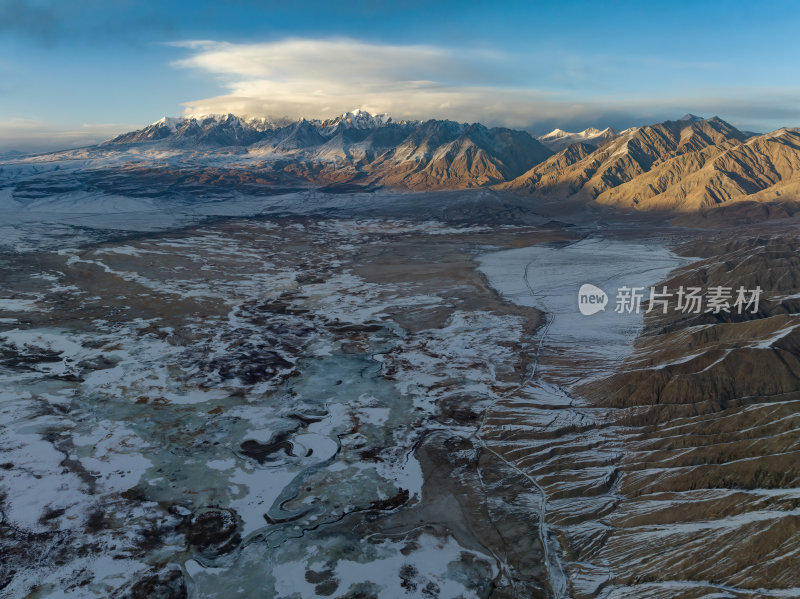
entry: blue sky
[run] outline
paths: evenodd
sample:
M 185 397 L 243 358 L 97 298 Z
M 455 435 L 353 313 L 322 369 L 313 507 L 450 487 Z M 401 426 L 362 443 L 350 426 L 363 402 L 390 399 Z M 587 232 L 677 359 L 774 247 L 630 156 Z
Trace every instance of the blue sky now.
M 0 148 L 39 148 L 82 144 L 149 123 L 165 115 L 230 111 L 253 115 L 326 117 L 357 107 L 405 118 L 444 118 L 507 125 L 542 133 L 557 126 L 568 129 L 610 125 L 619 128 L 678 117 L 687 112 L 708 116 L 717 114 L 743 128 L 764 131 L 784 125 L 800 126 L 800 3 L 787 0 L 767 2 L 595 2 L 574 1 L 505 3 L 502 7 L 488 2 L 257 2 L 253 0 L 218 2 L 163 0 L 154 3 L 125 0 L 0 0 Z

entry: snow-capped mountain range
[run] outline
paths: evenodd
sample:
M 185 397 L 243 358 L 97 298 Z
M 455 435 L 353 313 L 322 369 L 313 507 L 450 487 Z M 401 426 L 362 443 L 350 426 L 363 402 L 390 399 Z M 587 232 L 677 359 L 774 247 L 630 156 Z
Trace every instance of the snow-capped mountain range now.
M 246 118 L 228 114 L 193 115 L 182 117 L 165 117 L 140 130 L 124 133 L 102 145 L 120 148 L 131 145 L 185 151 L 206 151 L 224 149 L 251 155 L 292 157 L 315 163 L 348 163 L 360 169 L 376 160 L 394 165 L 410 160 L 407 170 L 419 171 L 430 165 L 429 173 L 419 181 L 419 176 L 406 177 L 400 184 L 429 186 L 436 179 L 450 179 L 451 160 L 463 163 L 455 169 L 459 175 L 466 175 L 469 185 L 501 181 L 521 174 L 554 153 L 580 143 L 598 147 L 619 134 L 611 128 L 602 129 L 590 128 L 575 133 L 557 129 L 537 139 L 522 131 L 442 120 L 395 120 L 387 114 L 376 115 L 357 109 L 329 119 Z
M 520 175 L 553 153 L 527 132 L 444 120 L 412 121 L 396 121 L 387 115 L 373 115 L 364 111 L 356 110 L 328 120 L 310 120 L 302 118 L 295 121 L 241 118 L 231 114 L 163 118 L 142 129 L 120 135 L 95 148 L 91 152 L 160 151 L 213 155 L 226 154 L 248 159 L 267 161 L 274 167 L 276 161 L 290 161 L 280 165 L 282 171 L 309 181 L 340 182 L 357 178 L 360 183 L 399 186 L 410 188 L 473 187 L 505 181 Z
M 201 146 L 237 146 L 250 145 L 265 138 L 270 137 L 269 133 L 289 128 L 300 129 L 314 129 L 323 137 L 332 136 L 338 132 L 350 129 L 364 131 L 396 124 L 406 125 L 419 123 L 419 121 L 402 121 L 396 122 L 387 114 L 374 115 L 362 110 L 357 109 L 334 118 L 324 120 L 316 119 L 310 120 L 302 118 L 295 121 L 285 118 L 276 119 L 268 117 L 241 117 L 231 114 L 190 115 L 182 117 L 164 117 L 142 129 L 126 133 L 109 140 L 106 144 L 119 144 L 164 141 L 164 145 L 174 145 L 179 146 L 188 141 Z
M 459 189 L 482 187 L 566 200 L 607 204 L 628 208 L 691 211 L 738 201 L 773 201 L 796 195 L 796 173 L 800 168 L 800 129 L 783 129 L 763 135 L 744 132 L 717 117 L 707 119 L 689 114 L 681 118 L 618 132 L 590 128 L 574 134 L 559 129 L 539 139 L 524 131 L 444 120 L 404 121 L 356 110 L 328 120 L 244 118 L 230 114 L 164 118 L 139 130 L 126 133 L 97 146 L 41 155 L 4 158 L 2 162 L 36 169 L 33 163 L 68 162 L 83 170 L 92 186 L 99 186 L 101 171 L 109 174 L 108 189 L 120 190 L 119 176 L 128 177 L 132 189 L 139 189 L 138 176 L 151 186 L 155 179 L 171 193 L 188 189 L 193 196 L 203 193 L 278 193 L 279 189 L 326 187 L 358 189 L 383 187 L 410 190 Z M 24 183 L 14 197 L 39 197 L 38 183 Z M 17 166 L 7 172 L 17 178 Z

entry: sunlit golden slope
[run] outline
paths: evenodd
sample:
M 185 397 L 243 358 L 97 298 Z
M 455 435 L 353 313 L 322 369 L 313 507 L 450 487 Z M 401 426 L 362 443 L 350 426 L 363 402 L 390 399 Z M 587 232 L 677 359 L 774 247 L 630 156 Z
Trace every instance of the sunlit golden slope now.
M 585 145 L 571 146 L 508 183 L 499 186 L 504 189 L 530 192 L 538 195 L 559 197 L 648 210 L 663 209 L 690 211 L 744 200 L 765 201 L 800 198 L 800 129 L 784 129 L 751 138 L 717 117 L 706 120 L 685 119 L 629 130 L 592 152 L 588 152 Z

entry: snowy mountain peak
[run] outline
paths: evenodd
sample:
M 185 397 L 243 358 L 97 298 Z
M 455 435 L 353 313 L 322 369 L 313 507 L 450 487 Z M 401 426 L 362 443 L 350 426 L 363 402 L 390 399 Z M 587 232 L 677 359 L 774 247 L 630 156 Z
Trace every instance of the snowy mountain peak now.
M 387 114 L 383 114 L 373 115 L 366 111 L 359 109 L 347 112 L 333 119 L 329 119 L 322 122 L 323 129 L 329 130 L 338 129 L 370 129 L 379 127 L 392 123 L 392 118 Z
M 539 138 L 540 140 L 549 139 L 558 139 L 571 134 L 568 132 L 558 128 L 557 128 L 549 133 L 544 135 Z
M 252 138 L 254 134 L 261 134 L 290 124 L 315 128 L 322 135 L 332 135 L 341 130 L 368 130 L 395 124 L 407 124 L 406 121 L 395 122 L 388 114 L 373 114 L 358 108 L 334 118 L 325 120 L 300 118 L 293 122 L 286 118 L 274 119 L 267 117 L 245 117 L 232 114 L 199 113 L 176 117 L 163 117 L 141 130 L 121 135 L 110 141 L 126 143 L 167 139 L 174 141 L 175 139 L 200 138 L 207 141 L 218 140 L 239 141 Z
M 584 133 L 592 132 L 591 135 L 596 136 L 604 136 L 608 138 L 614 137 L 618 134 L 616 130 L 612 127 L 608 127 L 602 130 L 599 130 L 595 128 L 590 128 L 584 131 Z
M 240 117 L 230 113 L 223 114 L 210 113 L 206 114 L 193 114 L 180 117 L 163 117 L 149 126 L 152 128 L 164 127 L 173 133 L 184 127 L 193 123 L 203 128 L 207 128 L 217 126 L 223 126 L 237 128 L 249 128 L 259 131 L 263 131 L 277 127 L 276 122 L 267 117 Z
M 182 123 L 185 119 L 181 117 L 169 117 L 165 116 L 157 121 L 151 124 L 151 127 L 158 127 L 163 126 L 168 128 L 172 131 L 175 131 L 178 125 Z
M 617 135 L 616 131 L 610 127 L 602 130 L 593 127 L 589 127 L 579 132 L 569 132 L 558 128 L 545 135 L 538 138 L 542 143 L 554 151 L 559 151 L 574 143 L 582 142 L 595 144 L 599 144 Z
M 368 119 L 374 117 L 368 112 L 357 108 L 352 111 L 348 112 L 343 115 L 344 117 L 357 118 L 364 118 Z M 376 115 L 379 116 L 386 116 L 384 115 Z

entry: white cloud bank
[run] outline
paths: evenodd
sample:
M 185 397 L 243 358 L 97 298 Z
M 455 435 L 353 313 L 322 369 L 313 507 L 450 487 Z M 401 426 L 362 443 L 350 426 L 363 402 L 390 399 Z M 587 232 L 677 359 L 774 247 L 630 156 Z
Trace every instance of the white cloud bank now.
M 392 45 L 368 43 L 349 39 L 318 40 L 290 39 L 272 42 L 246 44 L 211 41 L 178 42 L 171 44 L 189 51 L 189 56 L 173 63 L 176 67 L 193 69 L 216 77 L 227 94 L 183 103 L 186 114 L 231 113 L 248 116 L 327 118 L 358 107 L 373 113 L 389 113 L 395 118 L 446 118 L 525 128 L 537 123 L 543 126 L 625 126 L 679 117 L 686 112 L 723 116 L 739 126 L 763 130 L 800 122 L 800 89 L 708 89 L 670 97 L 661 90 L 643 89 L 628 93 L 609 91 L 609 82 L 619 78 L 636 81 L 636 72 L 652 74 L 663 69 L 662 87 L 669 87 L 670 73 L 712 68 L 703 63 L 688 65 L 666 65 L 641 57 L 616 58 L 607 56 L 584 57 L 576 69 L 575 56 L 552 54 L 544 56 L 509 55 L 488 50 L 443 48 L 431 45 Z
M 373 113 L 390 113 L 396 118 L 451 118 L 456 120 L 493 121 L 520 127 L 530 124 L 533 115 L 547 117 L 582 114 L 588 108 L 578 103 L 568 105 L 554 93 L 523 88 L 518 82 L 536 71 L 535 65 L 521 68 L 508 56 L 490 51 L 449 49 L 424 45 L 380 45 L 348 40 L 316 40 L 293 39 L 267 43 L 243 44 L 209 41 L 178 42 L 173 45 L 188 49 L 192 56 L 175 62 L 175 66 L 196 69 L 214 75 L 229 92 L 224 95 L 184 103 L 186 114 L 232 113 L 250 116 L 276 116 L 326 118 L 358 107 Z

